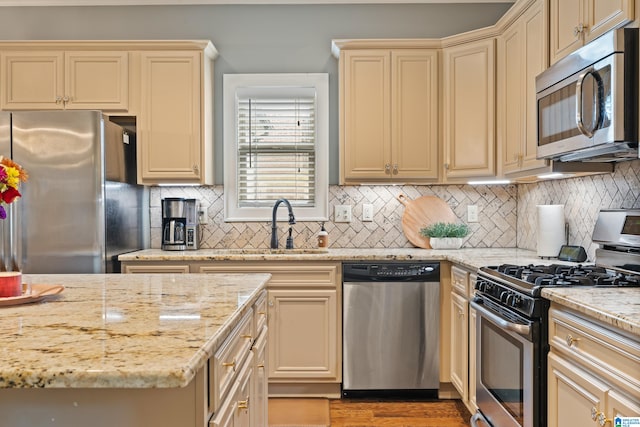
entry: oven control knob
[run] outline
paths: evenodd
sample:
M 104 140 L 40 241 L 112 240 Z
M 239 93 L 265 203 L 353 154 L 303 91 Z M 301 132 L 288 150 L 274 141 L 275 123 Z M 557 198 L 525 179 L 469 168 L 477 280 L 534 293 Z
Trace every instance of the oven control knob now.
M 515 307 L 516 296 L 512 293 L 509 293 L 506 298 L 506 299 L 505 303 L 510 306 Z
M 507 291 L 502 291 L 499 298 L 502 303 L 506 303 L 507 301 L 508 295 L 509 297 L 509 292 Z

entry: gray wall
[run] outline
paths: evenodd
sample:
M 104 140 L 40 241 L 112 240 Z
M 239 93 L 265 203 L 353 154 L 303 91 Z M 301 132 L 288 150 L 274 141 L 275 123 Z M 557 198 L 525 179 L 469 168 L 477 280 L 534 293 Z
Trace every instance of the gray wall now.
M 215 182 L 222 184 L 222 74 L 227 73 L 314 72 L 329 73 L 330 87 L 330 183 L 335 184 L 338 180 L 338 73 L 337 60 L 331 56 L 330 44 L 333 38 L 439 38 L 494 24 L 511 5 L 507 3 L 487 3 L 483 4 L 445 4 L 288 5 L 141 6 L 97 7 L 0 7 L 0 39 L 10 40 L 147 39 L 210 39 L 220 53 L 215 65 Z

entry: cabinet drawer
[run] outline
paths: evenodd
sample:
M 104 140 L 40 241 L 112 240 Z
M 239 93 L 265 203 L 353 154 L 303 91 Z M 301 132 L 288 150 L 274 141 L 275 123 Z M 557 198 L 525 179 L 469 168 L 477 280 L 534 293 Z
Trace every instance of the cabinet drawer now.
M 452 287 L 457 293 L 466 297 L 469 295 L 469 272 L 456 266 L 452 266 L 451 271 L 451 275 Z
M 551 308 L 549 312 L 549 342 L 553 349 L 579 362 L 588 368 L 608 377 L 612 375 L 618 379 L 634 383 L 635 388 L 640 386 L 640 380 L 636 377 L 640 371 L 640 343 L 607 327 L 583 318 L 576 314 Z
M 302 263 L 290 262 L 255 262 L 249 261 L 237 262 L 232 261 L 224 263 L 220 262 L 194 265 L 192 271 L 200 273 L 270 273 L 272 276 L 267 288 L 282 287 L 329 287 L 334 288 L 340 284 L 341 280 L 341 263 L 325 262 Z
M 251 353 L 241 366 L 239 366 L 239 373 L 237 378 L 230 386 L 229 392 L 222 396 L 222 400 L 214 415 L 209 422 L 209 427 L 232 427 L 238 425 L 244 426 L 248 425 L 249 414 L 251 402 L 251 383 L 254 359 Z
M 258 299 L 254 306 L 254 320 L 255 324 L 254 329 L 256 337 L 259 335 L 264 327 L 266 327 L 267 321 L 267 293 L 265 289 Z
M 209 381 L 210 395 L 213 396 L 212 407 L 217 409 L 221 401 L 222 397 L 226 395 L 235 380 L 237 372 L 250 352 L 251 347 L 253 343 L 253 312 L 249 311 L 242 319 L 240 323 L 218 349 L 210 361 L 210 376 Z

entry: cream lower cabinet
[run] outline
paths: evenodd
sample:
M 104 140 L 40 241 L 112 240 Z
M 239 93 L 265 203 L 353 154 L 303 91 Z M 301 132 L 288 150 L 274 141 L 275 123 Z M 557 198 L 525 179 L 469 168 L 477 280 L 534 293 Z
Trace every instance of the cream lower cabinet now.
M 250 261 L 227 261 L 211 263 L 195 263 L 191 265 L 191 272 L 215 273 L 270 273 L 272 277 L 267 288 L 268 371 L 269 396 L 314 396 L 339 397 L 342 378 L 342 319 L 341 263 L 336 262 Z
M 636 417 L 640 415 L 640 385 L 638 381 L 640 370 L 640 342 L 637 336 L 631 336 L 583 315 L 553 304 L 549 314 L 549 338 L 551 350 L 548 356 L 548 427 L 579 426 L 607 426 L 614 427 L 613 419 L 618 416 L 625 417 Z
M 340 137 L 341 181 L 346 183 L 407 181 L 416 182 L 436 181 L 438 177 L 438 49 L 405 48 L 401 49 L 375 49 L 375 43 L 365 49 L 351 49 L 347 42 L 340 46 Z
M 477 409 L 475 387 L 476 383 L 475 374 L 476 351 L 475 342 L 475 310 L 470 307 L 469 302 L 476 279 L 475 273 L 454 264 L 451 268 L 451 285 L 452 289 L 450 299 L 450 349 L 449 358 L 451 383 L 458 392 L 463 402 L 473 414 Z
M 495 38 L 480 40 L 443 48 L 443 127 L 444 149 L 444 178 L 446 182 L 466 182 L 467 178 L 484 177 L 495 177 L 496 171 L 495 99 Z
M 4 50 L 0 44 L 1 67 L 0 71 L 1 91 L 1 106 L 2 110 L 89 109 L 126 112 L 129 105 L 129 53 L 125 51 L 76 51 L 34 50 L 37 46 L 29 50 Z
M 614 28 L 619 27 L 634 20 L 635 14 L 635 7 L 634 0 L 549 0 L 550 44 L 550 59 L 552 64 L 587 43 Z
M 143 184 L 173 183 L 192 184 L 213 184 L 212 103 L 212 53 L 208 53 L 212 48 L 193 51 L 153 51 L 140 53 L 141 71 L 141 109 L 138 126 L 139 162 L 138 181 Z

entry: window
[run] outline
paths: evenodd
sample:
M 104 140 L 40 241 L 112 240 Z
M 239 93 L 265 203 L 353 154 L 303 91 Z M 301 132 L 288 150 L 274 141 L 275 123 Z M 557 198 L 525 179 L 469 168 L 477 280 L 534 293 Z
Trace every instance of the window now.
M 224 78 L 224 189 L 225 221 L 270 221 L 275 200 L 286 198 L 293 207 L 297 220 L 328 220 L 328 74 L 225 74 Z M 280 209 L 279 219 L 286 220 L 286 209 Z

